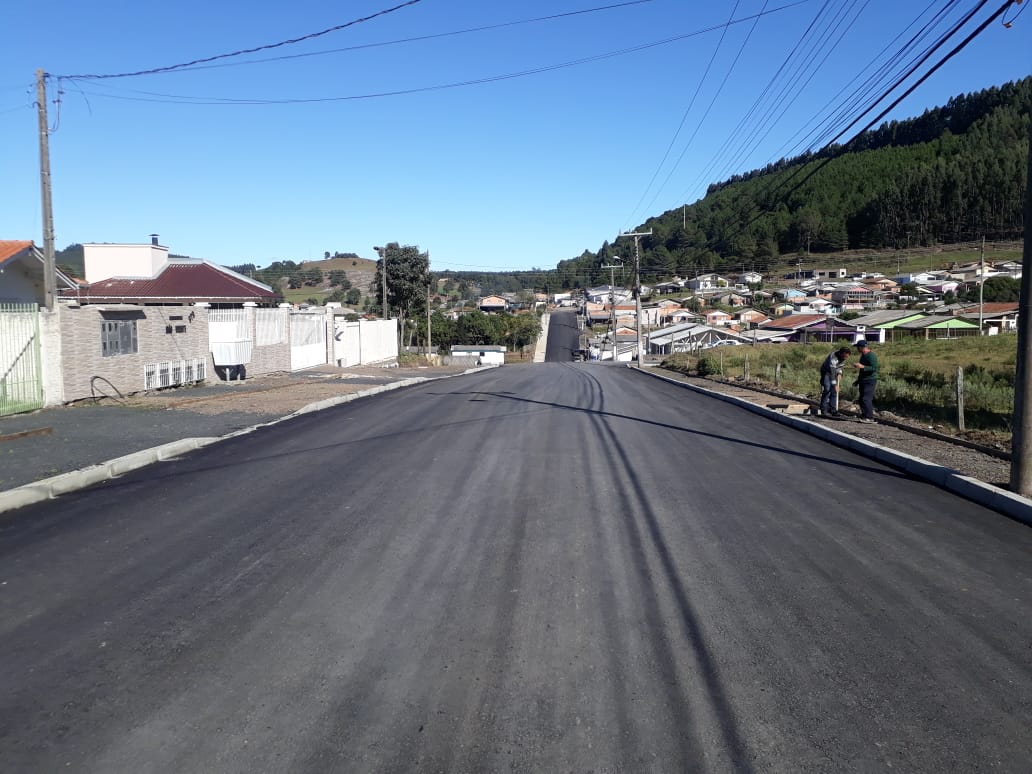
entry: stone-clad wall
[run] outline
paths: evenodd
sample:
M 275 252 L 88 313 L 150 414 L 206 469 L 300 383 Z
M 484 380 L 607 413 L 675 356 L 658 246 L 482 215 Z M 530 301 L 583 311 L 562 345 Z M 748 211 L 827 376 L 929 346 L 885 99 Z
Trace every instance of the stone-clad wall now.
M 207 309 L 185 306 L 148 306 L 139 310 L 101 312 L 102 306 L 70 307 L 62 304 L 59 308 L 60 320 L 64 401 L 69 402 L 98 395 L 128 394 L 145 390 L 145 365 L 164 361 L 201 358 L 207 364 L 208 378 L 214 378 L 208 340 Z M 136 320 L 138 352 L 106 357 L 102 355 L 101 329 L 103 320 Z

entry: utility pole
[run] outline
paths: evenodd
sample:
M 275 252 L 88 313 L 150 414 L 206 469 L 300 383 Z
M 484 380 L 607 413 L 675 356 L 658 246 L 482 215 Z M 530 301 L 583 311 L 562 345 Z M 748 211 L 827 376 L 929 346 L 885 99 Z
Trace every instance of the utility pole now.
M 427 280 L 428 284 L 427 297 L 427 327 L 426 354 L 428 358 L 430 357 L 431 339 L 431 298 L 432 300 L 431 290 L 433 278 L 429 268 L 430 264 L 430 256 L 429 251 L 426 252 L 427 264 Z
M 603 265 L 599 268 L 605 269 L 609 269 L 611 273 L 610 290 L 611 322 L 612 348 L 612 357 L 614 364 L 616 361 L 616 324 L 615 301 L 614 289 L 615 275 L 615 268 L 622 267 L 622 263 L 612 264 Z
M 618 236 L 630 236 L 634 238 L 635 250 L 635 288 L 636 310 L 636 339 L 638 366 L 641 369 L 644 356 L 642 348 L 642 325 L 640 263 L 640 253 L 639 246 L 641 236 L 649 236 L 653 233 L 651 228 L 648 232 L 629 232 L 621 234 Z
M 382 285 L 382 319 L 388 319 L 387 302 L 387 278 L 386 251 L 385 247 L 374 246 L 374 249 L 380 257 L 381 261 Z
M 984 283 L 985 279 L 984 274 L 984 248 L 985 238 L 983 234 L 981 243 L 980 254 L 979 283 L 979 336 L 983 336 L 984 313 Z
M 56 284 L 55 279 L 55 253 L 49 148 L 49 131 L 47 115 L 46 78 L 45 71 L 41 68 L 36 71 L 37 81 L 37 103 L 39 134 L 42 211 L 44 266 L 44 284 L 45 304 L 47 311 L 53 311 L 55 299 Z
M 1016 366 L 1012 445 L 1012 460 L 1009 490 L 1025 497 L 1032 495 L 1032 383 L 1030 369 L 1032 361 L 1032 270 L 1032 242 L 1026 238 L 1024 242 L 1022 263 L 1023 267 L 1019 300 L 1017 362 Z M 1027 191 L 1027 185 L 1023 216 L 1025 225 L 1032 223 L 1032 192 Z M 1028 157 L 1027 183 L 1032 183 L 1032 152 Z M 1032 151 L 1032 124 L 1029 133 L 1029 147 Z

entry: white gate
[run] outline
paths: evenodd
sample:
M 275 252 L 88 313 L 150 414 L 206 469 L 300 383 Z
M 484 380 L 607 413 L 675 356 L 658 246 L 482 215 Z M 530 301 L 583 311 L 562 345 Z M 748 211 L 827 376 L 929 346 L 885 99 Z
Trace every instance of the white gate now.
M 360 325 L 358 321 L 348 322 L 341 318 L 335 318 L 334 322 L 335 328 L 334 358 L 339 366 L 348 367 L 361 364 L 361 344 Z
M 246 309 L 238 308 L 236 309 L 210 309 L 208 313 L 209 337 L 209 344 L 213 359 L 215 366 L 234 366 L 250 364 L 253 350 L 253 339 Z
M 34 303 L 0 303 L 0 416 L 35 410 L 42 407 L 44 401 L 39 328 L 39 311 Z
M 327 363 L 326 334 L 326 315 L 321 312 L 315 313 L 295 312 L 290 314 L 291 371 L 298 370 Z

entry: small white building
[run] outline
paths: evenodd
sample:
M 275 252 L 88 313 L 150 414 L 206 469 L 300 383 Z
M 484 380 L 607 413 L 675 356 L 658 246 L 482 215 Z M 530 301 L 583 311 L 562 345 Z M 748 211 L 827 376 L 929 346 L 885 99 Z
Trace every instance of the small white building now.
M 454 345 L 450 352 L 453 363 L 460 364 L 467 361 L 471 366 L 480 365 L 504 365 L 505 347 L 500 345 Z

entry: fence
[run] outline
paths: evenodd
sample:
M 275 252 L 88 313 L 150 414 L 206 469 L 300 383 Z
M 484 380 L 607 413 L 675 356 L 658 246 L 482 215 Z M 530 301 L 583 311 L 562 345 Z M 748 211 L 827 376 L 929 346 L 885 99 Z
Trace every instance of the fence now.
M 44 402 L 39 327 L 39 311 L 34 303 L 0 303 L 0 416 L 34 410 L 42 407 Z

